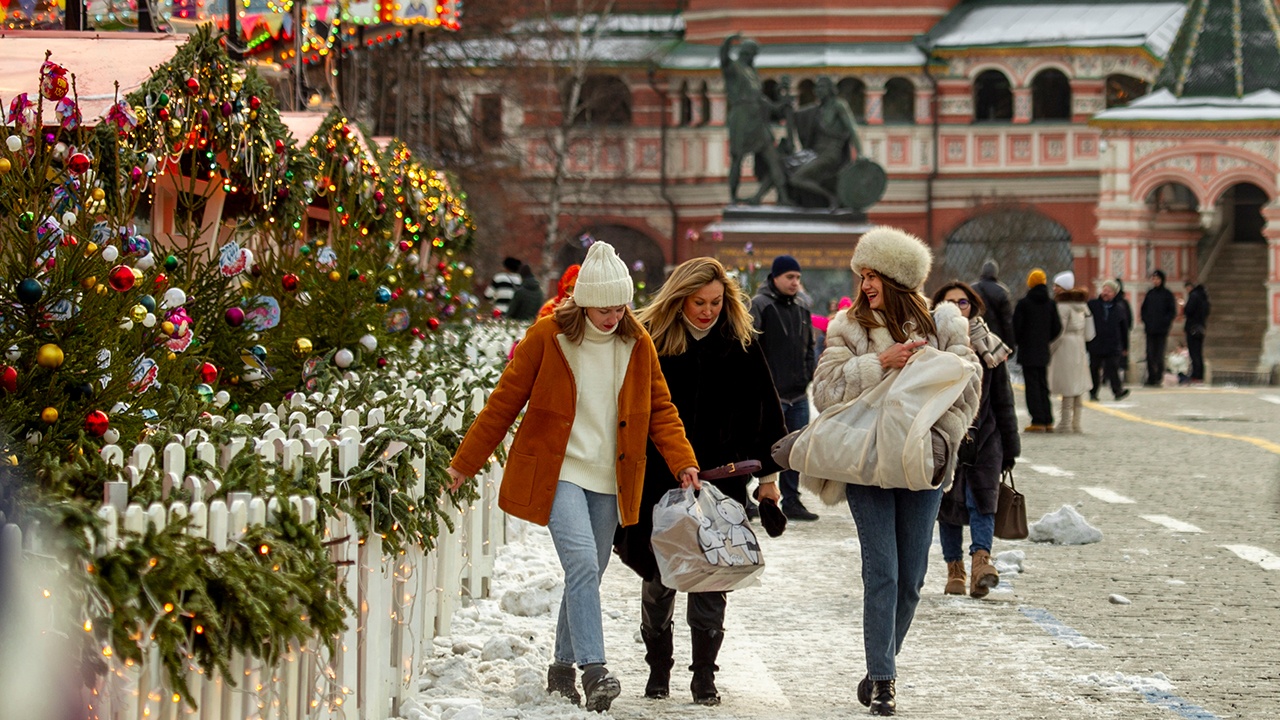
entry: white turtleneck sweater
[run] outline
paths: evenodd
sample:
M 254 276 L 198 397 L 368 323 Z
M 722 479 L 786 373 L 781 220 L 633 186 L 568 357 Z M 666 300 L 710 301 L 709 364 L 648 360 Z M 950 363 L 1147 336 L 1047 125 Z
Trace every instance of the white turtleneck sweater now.
M 615 377 L 619 366 L 615 353 L 622 351 L 623 345 L 616 336 L 617 325 L 608 333 L 599 330 L 588 319 L 582 342 L 575 348 L 576 352 L 566 354 L 575 382 L 577 393 L 574 419 L 561 472 L 561 479 L 593 492 L 617 495 L 617 472 L 616 468 L 618 409 L 618 394 L 623 378 Z

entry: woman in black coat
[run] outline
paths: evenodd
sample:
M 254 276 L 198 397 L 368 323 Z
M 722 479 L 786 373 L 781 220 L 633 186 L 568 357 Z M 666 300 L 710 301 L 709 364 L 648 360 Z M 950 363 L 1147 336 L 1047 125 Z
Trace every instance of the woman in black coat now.
M 709 468 L 746 460 L 760 460 L 760 500 L 779 500 L 775 474 L 781 469 L 770 458 L 771 445 L 786 434 L 782 411 L 763 352 L 755 341 L 751 318 L 742 291 L 717 260 L 705 257 L 692 259 L 677 267 L 649 306 L 638 313 L 658 349 L 662 372 L 701 468 Z M 653 508 L 662 496 L 679 485 L 650 444 L 639 523 L 619 530 L 615 543 L 620 559 L 643 578 L 641 632 L 650 669 L 645 695 L 650 698 L 667 698 L 673 658 L 673 616 L 676 591 L 662 585 L 650 543 Z M 727 593 L 690 593 L 687 616 L 691 630 L 693 679 L 690 686 L 695 703 L 717 705 L 721 699 L 714 684 L 715 664 L 722 641 Z M 713 481 L 724 494 L 746 505 L 749 475 Z
M 975 598 L 985 597 L 1000 581 L 990 557 L 994 536 L 994 523 L 1001 473 L 1013 467 L 1020 450 L 1015 403 L 1006 362 L 1011 350 L 989 330 L 983 318 L 983 303 L 974 290 L 964 282 L 951 282 L 935 292 L 932 303 L 955 302 L 970 322 L 970 343 L 984 365 L 978 413 L 958 453 L 954 482 L 943 498 L 939 513 L 939 536 L 948 571 L 946 594 L 961 595 L 965 593 L 966 578 L 962 554 L 963 525 L 969 524 L 971 568 L 968 593 Z

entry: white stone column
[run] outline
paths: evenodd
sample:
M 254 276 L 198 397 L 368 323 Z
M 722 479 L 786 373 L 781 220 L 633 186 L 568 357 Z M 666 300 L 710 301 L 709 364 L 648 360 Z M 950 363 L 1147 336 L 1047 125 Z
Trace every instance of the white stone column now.
M 1267 294 L 1268 300 L 1268 328 L 1264 336 L 1262 352 L 1259 360 L 1260 370 L 1268 370 L 1280 365 L 1280 205 L 1280 201 L 1274 200 L 1263 207 L 1262 212 L 1266 225 L 1262 232 L 1267 241 L 1268 255 Z

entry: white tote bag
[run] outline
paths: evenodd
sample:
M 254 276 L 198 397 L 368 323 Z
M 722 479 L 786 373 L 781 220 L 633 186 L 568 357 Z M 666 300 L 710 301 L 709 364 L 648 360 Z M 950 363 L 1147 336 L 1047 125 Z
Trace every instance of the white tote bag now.
M 712 484 L 704 483 L 697 495 L 692 488 L 669 490 L 654 507 L 651 543 L 663 585 L 682 592 L 715 592 L 736 590 L 755 584 L 764 569 L 764 561 L 757 537 L 748 522 L 745 509 L 735 500 L 726 496 Z
M 851 401 L 827 408 L 797 436 L 790 453 L 790 467 L 809 477 L 845 483 L 914 490 L 929 490 L 937 487 L 931 430 L 938 421 L 959 399 L 973 374 L 972 365 L 955 354 L 924 345 L 914 354 L 903 369 L 891 371 L 877 385 Z

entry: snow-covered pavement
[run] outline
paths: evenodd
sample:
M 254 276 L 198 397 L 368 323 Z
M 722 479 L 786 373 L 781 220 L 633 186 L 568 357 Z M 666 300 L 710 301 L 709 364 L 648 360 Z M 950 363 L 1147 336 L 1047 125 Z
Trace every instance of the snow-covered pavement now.
M 899 664 L 899 715 L 917 718 L 1243 718 L 1280 718 L 1280 473 L 1280 409 L 1263 390 L 1134 391 L 1125 403 L 1087 404 L 1084 435 L 1027 435 L 1017 476 L 1033 521 L 1051 512 L 1059 516 L 1054 537 L 1082 542 L 1095 530 L 1102 538 L 1087 544 L 996 541 L 1002 584 L 984 600 L 942 595 L 945 571 L 936 542 L 922 602 Z M 717 708 L 696 707 L 688 694 L 688 636 L 681 605 L 677 609 L 676 667 L 670 700 L 648 701 L 641 695 L 647 671 L 638 634 L 639 580 L 620 562 L 610 566 L 603 588 L 608 663 L 624 687 L 609 715 L 616 718 L 839 718 L 867 716 L 853 694 L 863 673 L 858 542 L 847 507 L 819 508 L 814 498 L 809 505 L 823 516 L 817 523 L 792 523 L 781 539 L 760 535 L 768 568 L 760 586 L 731 594 L 718 684 L 725 703 Z M 418 698 L 401 712 L 412 720 L 542 719 L 600 717 L 543 694 L 561 585 L 559 569 L 546 530 L 512 520 L 511 541 L 499 556 L 491 597 L 458 610 L 450 637 L 439 638 Z

